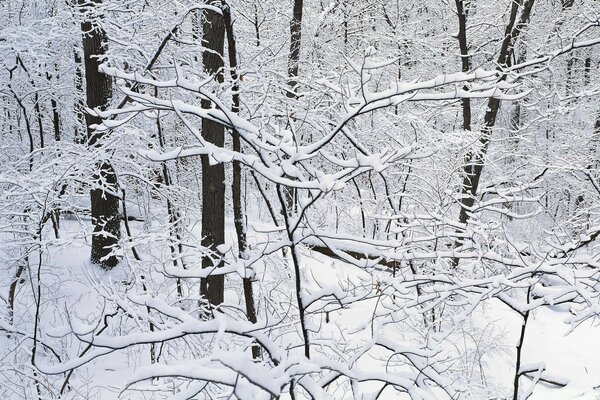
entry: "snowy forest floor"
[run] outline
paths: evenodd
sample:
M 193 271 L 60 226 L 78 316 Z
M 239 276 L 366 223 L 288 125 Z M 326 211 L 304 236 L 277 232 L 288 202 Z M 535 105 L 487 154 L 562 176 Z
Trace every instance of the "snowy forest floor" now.
M 62 242 L 68 246 L 49 247 L 42 258 L 42 296 L 40 337 L 55 346 L 61 346 L 56 352 L 75 355 L 83 351 L 86 345 L 78 341 L 54 338 L 69 329 L 73 316 L 93 324 L 102 311 L 103 302 L 101 293 L 105 293 L 107 288 L 124 287 L 131 278 L 125 262 L 110 272 L 89 263 L 89 247 L 82 234 L 82 222 L 65 220 L 61 226 Z M 565 388 L 547 387 L 539 383 L 529 398 L 533 400 L 560 399 L 598 399 L 594 387 L 600 385 L 600 327 L 587 322 L 571 332 L 563 321 L 568 313 L 564 310 L 544 308 L 533 312 L 526 329 L 523 365 L 536 364 L 544 361 L 547 374 L 567 378 L 570 383 Z M 481 304 L 472 317 L 472 326 L 461 327 L 463 343 L 457 343 L 457 363 L 462 363 L 466 374 L 476 375 L 490 388 L 496 388 L 498 399 L 509 397 L 514 375 L 515 346 L 522 321 L 496 300 L 491 300 Z M 66 398 L 106 399 L 121 398 L 148 398 L 146 394 L 129 390 L 122 393 L 124 378 L 135 373 L 138 367 L 149 362 L 148 350 L 142 347 L 133 347 L 95 360 L 88 365 L 78 368 L 70 382 L 72 389 Z M 0 335 L 0 392 L 3 398 L 20 398 L 18 393 L 11 393 L 19 376 L 19 371 L 28 361 L 23 356 L 31 346 L 31 340 L 25 340 L 26 335 L 10 335 L 7 331 L 15 329 L 21 332 L 33 332 L 35 312 L 33 277 L 38 271 L 33 267 L 18 286 L 12 328 L 6 311 L 0 318 L 0 328 L 7 330 Z M 359 340 L 368 340 L 372 330 L 371 319 L 379 305 L 376 297 L 352 304 L 349 308 L 329 312 L 327 323 L 325 313 L 312 318 L 312 323 L 319 325 L 318 331 L 321 339 L 336 341 L 339 334 Z M 339 286 L 341 282 L 359 279 L 362 272 L 337 260 L 333 260 L 308 249 L 303 249 L 301 262 L 305 276 L 310 276 L 307 292 L 316 292 L 324 286 L 338 285 L 341 290 L 347 290 L 348 285 Z M 258 275 L 266 288 L 270 279 L 276 282 L 280 293 L 293 293 L 293 281 L 274 277 L 274 273 L 267 268 Z M 373 353 L 360 361 L 375 369 L 386 368 L 383 355 Z M 10 271 L 3 269 L 1 290 L 4 298 L 14 277 Z M 42 364 L 55 362 L 46 351 L 38 362 Z M 403 399 L 402 395 L 390 392 L 384 399 Z M 274 264 L 285 265 L 281 253 L 277 253 Z M 341 399 L 346 397 L 341 390 L 334 394 Z M 231 292 L 225 296 L 235 299 L 235 293 Z M 145 384 L 146 389 L 151 388 L 154 382 Z M 250 236 L 259 237 L 259 233 L 253 232 Z M 136 221 L 132 226 L 140 229 Z

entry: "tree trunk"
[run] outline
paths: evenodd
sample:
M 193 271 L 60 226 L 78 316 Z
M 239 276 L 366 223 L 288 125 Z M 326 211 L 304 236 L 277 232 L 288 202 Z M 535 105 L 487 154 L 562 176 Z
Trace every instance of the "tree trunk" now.
M 458 38 L 461 56 L 461 67 L 462 72 L 467 72 L 471 70 L 470 59 L 468 53 L 468 46 L 466 28 L 467 10 L 465 9 L 463 0 L 455 0 L 459 24 Z M 469 98 L 464 98 L 460 101 L 462 102 L 463 126 L 463 130 L 471 131 L 471 106 Z M 467 85 L 463 89 L 468 90 Z
M 92 236 L 91 255 L 91 261 L 100 265 L 105 268 L 111 268 L 117 265 L 119 261 L 118 256 L 112 255 L 113 247 L 118 245 L 121 235 L 120 228 L 119 199 L 117 195 L 117 178 L 113 168 L 108 159 L 98 162 L 97 170 L 93 177 L 94 186 L 90 193 L 92 221 L 94 231 Z M 101 61 L 97 58 L 104 55 L 106 51 L 104 44 L 106 37 L 104 30 L 95 22 L 91 20 L 89 15 L 85 15 L 82 25 L 85 71 L 87 106 L 92 109 L 106 107 L 111 96 L 112 80 L 109 76 L 100 73 L 98 69 Z M 101 140 L 106 133 L 93 130 L 91 126 L 103 122 L 100 117 L 86 113 L 85 117 L 88 133 L 88 146 L 95 147 L 99 145 Z M 83 12 L 89 11 L 84 0 L 79 0 L 80 7 Z M 91 4 L 99 4 L 99 0 Z
M 85 138 L 86 134 L 82 132 L 82 127 L 86 124 L 84 112 L 83 111 L 85 107 L 83 100 L 83 67 L 80 53 L 75 49 L 73 53 L 76 67 L 75 72 L 75 86 L 77 99 L 74 110 L 75 111 L 76 119 L 74 126 L 74 137 L 75 143 L 81 144 L 85 143 Z
M 290 24 L 290 51 L 288 59 L 288 89 L 286 93 L 287 98 L 295 100 L 298 99 L 297 89 L 298 83 L 299 64 L 301 44 L 301 34 L 303 7 L 303 0 L 294 0 L 293 14 Z M 295 208 L 296 196 L 296 189 L 284 186 L 284 193 L 286 201 L 286 206 L 289 213 L 293 213 Z M 290 115 L 292 120 L 294 119 L 293 110 Z M 283 212 L 287 212 L 284 208 Z
M 290 98 L 297 98 L 297 80 L 299 68 L 299 63 L 301 43 L 301 31 L 303 7 L 303 0 L 294 0 L 293 14 L 290 26 L 290 52 L 288 60 L 288 81 L 289 89 L 286 95 Z
M 481 176 L 483 169 L 484 161 L 500 107 L 501 101 L 496 98 L 490 98 L 489 100 L 479 143 L 481 150 L 469 153 L 466 157 L 466 162 L 463 169 L 464 175 L 461 191 L 461 208 L 459 217 L 459 221 L 462 225 L 467 222 L 469 218 L 468 211 L 474 204 Z M 509 64 L 513 54 L 515 43 L 519 35 L 529 20 L 534 2 L 534 0 L 526 0 L 523 6 L 522 0 L 513 2 L 510 19 L 505 30 L 505 35 L 497 62 L 498 66 L 505 66 Z M 517 23 L 517 16 L 519 8 L 523 8 L 520 18 Z
M 225 169 L 222 163 L 210 165 L 208 154 L 201 157 L 202 163 L 202 245 L 214 253 L 212 257 L 203 257 L 202 268 L 218 268 L 222 266 L 223 262 L 217 249 L 218 246 L 224 243 L 225 235 L 225 182 Z M 223 18 L 220 14 L 206 9 L 203 13 L 202 31 L 203 45 L 206 49 L 203 53 L 203 66 L 206 73 L 214 75 L 219 83 L 223 82 L 223 60 L 225 28 Z M 224 275 L 213 275 L 201 280 L 201 292 L 211 304 L 216 305 L 223 303 L 224 291 Z M 205 140 L 219 147 L 224 147 L 224 127 L 220 124 L 203 118 L 202 123 L 202 135 Z M 211 108 L 211 102 L 202 99 L 201 106 L 206 109 Z
M 237 237 L 239 258 L 244 259 L 248 258 L 245 219 L 245 215 L 242 203 L 242 173 L 240 161 L 234 160 L 233 165 L 232 199 L 233 203 L 234 221 Z M 239 77 L 237 71 L 237 56 L 236 43 L 230 9 L 225 0 L 222 0 L 223 16 L 225 25 L 228 48 L 228 55 L 231 77 L 233 82 L 232 89 L 232 112 L 239 113 L 240 104 L 239 87 Z M 256 310 L 253 292 L 252 277 L 243 277 L 243 287 L 247 316 L 248 320 L 253 323 L 257 322 Z M 239 132 L 234 129 L 232 133 L 233 139 L 233 150 L 237 152 L 241 152 L 241 144 Z M 252 354 L 254 359 L 260 358 L 260 347 L 256 345 L 252 347 Z

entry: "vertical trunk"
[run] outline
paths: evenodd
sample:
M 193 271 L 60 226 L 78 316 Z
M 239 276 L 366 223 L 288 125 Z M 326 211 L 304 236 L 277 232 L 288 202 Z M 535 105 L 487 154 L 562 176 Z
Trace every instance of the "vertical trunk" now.
M 515 372 L 513 383 L 513 400 L 518 400 L 519 395 L 520 371 L 522 363 L 522 352 L 525 338 L 526 330 L 530 312 L 526 311 L 520 315 L 523 319 L 522 323 L 519 337 L 516 349 Z M 527 303 L 529 305 L 531 288 L 529 288 L 527 292 Z
M 97 170 L 93 177 L 95 187 L 90 191 L 92 222 L 94 230 L 92 237 L 91 260 L 105 268 L 111 268 L 117 265 L 119 261 L 118 257 L 112 254 L 113 247 L 117 246 L 121 235 L 120 228 L 119 199 L 117 195 L 117 178 L 113 168 L 108 159 L 98 162 Z M 106 107 L 111 95 L 112 79 L 108 76 L 100 73 L 98 69 L 100 62 L 98 58 L 104 55 L 106 51 L 104 44 L 106 37 L 104 30 L 95 22 L 91 20 L 89 14 L 84 16 L 82 24 L 87 106 L 92 109 Z M 91 147 L 98 146 L 105 133 L 98 132 L 92 129 L 92 125 L 102 123 L 102 118 L 86 113 L 85 118 L 88 131 L 87 143 Z M 80 7 L 83 12 L 89 11 L 84 0 L 79 0 Z M 93 5 L 100 4 L 97 0 Z
M 290 98 L 297 98 L 297 82 L 299 67 L 299 63 L 301 43 L 301 31 L 303 7 L 303 0 L 294 0 L 293 14 L 290 26 L 290 52 L 288 62 L 288 81 L 289 89 L 286 95 Z
M 60 123 L 60 116 L 58 108 L 57 97 L 54 92 L 50 100 L 52 113 L 52 124 L 55 142 L 61 142 Z M 55 236 L 58 238 L 60 226 L 60 208 L 57 208 L 52 211 L 51 219 L 55 230 Z M 52 77 L 50 73 L 46 72 L 46 78 L 50 86 L 52 86 Z M 59 194 L 59 199 L 63 195 L 66 190 L 66 184 L 63 184 L 61 190 Z M 57 71 L 57 66 L 55 63 L 54 70 Z
M 459 222 L 463 224 L 469 220 L 468 211 L 474 204 L 481 176 L 483 169 L 484 161 L 500 107 L 501 103 L 499 99 L 495 98 L 489 98 L 487 109 L 484 119 L 484 124 L 479 142 L 480 150 L 469 153 L 466 157 L 466 162 L 463 169 L 464 175 L 461 191 L 461 208 L 459 218 Z M 514 45 L 519 35 L 529 20 L 534 2 L 536 0 L 525 0 L 525 4 L 521 0 L 513 2 L 510 18 L 505 30 L 505 34 L 499 56 L 497 62 L 498 66 L 505 66 L 509 64 L 514 51 Z M 518 12 L 521 7 L 522 11 L 519 19 L 517 23 Z
M 34 145 L 33 136 L 29 119 L 26 108 L 23 104 L 21 100 L 13 89 L 12 84 L 13 73 L 16 68 L 16 65 L 13 69 L 8 69 L 9 74 L 9 78 L 8 87 L 21 111 L 23 114 L 23 116 L 29 141 L 29 149 L 30 153 L 29 158 L 29 172 L 32 172 L 34 164 L 33 153 L 35 148 Z M 20 130 L 20 125 L 18 115 L 17 118 L 17 124 L 16 128 L 18 133 Z M 17 56 L 17 62 L 19 60 Z
M 591 73 L 591 57 L 588 56 L 585 60 L 584 69 L 584 85 L 589 85 L 590 81 Z
M 462 72 L 467 72 L 471 69 L 470 60 L 468 53 L 468 49 L 466 27 L 467 12 L 464 6 L 464 0 L 455 0 L 459 24 L 458 38 L 461 57 L 461 68 Z M 471 106 L 469 98 L 464 98 L 460 101 L 462 102 L 463 126 L 463 130 L 471 131 Z M 467 90 L 466 85 L 463 89 Z
M 212 257 L 203 257 L 202 268 L 218 268 L 222 266 L 223 262 L 220 257 L 217 247 L 225 242 L 225 222 L 224 218 L 225 210 L 225 170 L 222 162 L 211 166 L 208 155 L 202 155 L 202 245 L 214 253 Z M 213 75 L 219 83 L 223 82 L 223 60 L 225 27 L 222 15 L 206 9 L 203 14 L 202 31 L 203 45 L 206 49 L 203 53 L 203 67 L 206 73 Z M 211 304 L 216 305 L 223 303 L 224 293 L 224 275 L 211 275 L 201 281 L 201 292 Z M 202 123 L 202 134 L 204 139 L 218 147 L 224 147 L 224 127 L 220 124 L 203 118 Z M 208 110 L 211 106 L 209 101 L 203 100 L 201 106 Z
M 60 118 L 58 110 L 58 106 L 55 98 L 51 98 L 52 115 L 52 119 L 54 134 L 54 138 L 57 142 L 61 141 L 60 126 Z
M 57 142 L 61 141 L 60 126 L 60 115 L 59 115 L 57 99 L 56 94 L 55 96 L 54 92 L 50 100 L 52 113 L 52 122 L 54 137 L 55 141 Z M 46 74 L 46 78 L 49 84 L 52 85 L 52 80 L 53 76 L 47 72 Z M 57 71 L 57 66 L 55 63 L 54 70 Z M 55 77 L 58 78 L 58 75 Z
M 82 132 L 82 128 L 85 124 L 85 117 L 83 111 L 85 107 L 83 101 L 83 67 L 80 53 L 76 50 L 73 51 L 76 68 L 75 73 L 75 85 L 77 100 L 75 104 L 75 108 L 76 122 L 74 128 L 74 133 L 75 143 L 81 144 L 85 143 L 85 133 Z
M 255 1 L 254 6 L 254 22 L 253 22 L 255 30 L 256 42 L 256 46 L 260 48 L 260 25 L 258 15 L 258 8 Z
M 288 59 L 288 89 L 285 95 L 290 99 L 298 99 L 297 89 L 298 83 L 299 64 L 301 44 L 301 32 L 303 8 L 303 0 L 294 0 L 293 12 L 292 19 L 290 23 L 290 51 Z M 296 191 L 292 188 L 284 187 L 284 191 L 287 209 L 292 213 L 295 207 Z M 293 111 L 291 116 L 293 120 Z M 287 212 L 284 208 L 282 211 Z
M 510 164 L 516 160 L 516 152 L 517 152 L 520 140 L 519 139 L 519 132 L 522 128 L 523 112 L 520 101 L 517 101 L 513 112 L 510 121 L 509 139 L 509 144 L 512 148 L 511 150 L 509 147 L 511 154 L 507 159 Z M 527 52 L 527 48 L 525 46 L 521 46 L 519 50 L 517 60 L 517 65 L 526 61 Z
M 244 210 L 242 206 L 242 177 L 240 161 L 234 160 L 233 165 L 232 200 L 233 200 L 234 222 L 238 243 L 238 250 L 240 259 L 245 259 L 248 257 L 247 252 L 247 246 L 245 220 Z M 239 92 L 239 78 L 237 72 L 237 57 L 236 42 L 233 30 L 233 24 L 229 7 L 225 0 L 222 0 L 223 15 L 227 39 L 229 64 L 231 76 L 233 82 L 232 89 L 232 111 L 238 114 L 240 105 Z M 248 320 L 253 323 L 257 322 L 256 310 L 254 301 L 252 281 L 250 277 L 243 277 L 243 284 L 244 295 Z M 233 150 L 237 152 L 241 152 L 240 134 L 235 130 L 232 131 Z M 257 346 L 252 346 L 252 354 L 255 359 L 260 358 L 260 348 Z
M 34 162 L 33 153 L 35 149 L 34 141 L 31 126 L 27 112 L 27 111 L 21 100 L 19 98 L 13 90 L 13 95 L 23 114 L 23 119 L 24 119 L 29 142 L 29 149 L 30 153 L 29 160 L 29 171 L 32 172 L 33 170 Z M 12 92 L 12 87 L 11 90 Z
M 43 126 L 43 119 L 41 110 L 40 105 L 40 100 L 39 95 L 36 90 L 36 93 L 34 97 L 36 116 L 37 118 L 38 128 L 40 139 L 40 147 L 41 149 L 45 148 L 45 136 Z
M 21 276 L 25 269 L 25 266 L 19 262 L 13 281 L 11 283 L 9 290 L 8 302 L 9 306 L 8 315 L 9 313 L 9 322 L 11 325 L 14 323 L 13 318 L 15 308 L 16 294 L 18 284 L 21 282 Z M 28 265 L 28 259 L 25 255 L 25 261 Z
M 182 268 L 185 270 L 186 266 L 182 256 L 183 252 L 182 239 L 181 241 L 180 214 L 175 204 L 173 204 L 169 196 L 166 196 L 166 202 L 169 219 L 171 235 L 175 240 L 176 243 L 169 246 L 172 258 L 173 267 L 177 268 L 180 262 Z M 159 145 L 163 152 L 165 148 L 165 140 L 162 127 L 160 111 L 158 112 L 156 122 Z M 172 183 L 171 175 L 168 167 L 167 162 L 162 162 L 162 182 L 166 187 L 170 187 Z M 177 292 L 179 296 L 183 296 L 183 287 L 181 278 L 177 278 Z M 158 99 L 158 88 L 155 88 L 155 92 L 154 94 Z

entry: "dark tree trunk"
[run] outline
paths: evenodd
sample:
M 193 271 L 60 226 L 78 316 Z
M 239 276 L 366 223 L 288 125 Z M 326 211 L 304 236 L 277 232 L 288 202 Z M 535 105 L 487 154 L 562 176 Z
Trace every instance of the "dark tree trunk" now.
M 240 161 L 234 160 L 232 165 L 233 171 L 232 194 L 234 217 L 234 223 L 236 231 L 238 243 L 238 251 L 240 259 L 245 259 L 248 257 L 247 252 L 247 245 L 245 219 L 244 210 L 242 206 L 242 173 Z M 239 84 L 236 43 L 230 9 L 225 0 L 222 0 L 223 10 L 223 16 L 225 25 L 228 48 L 228 55 L 231 77 L 233 82 L 232 89 L 232 111 L 238 114 L 240 106 Z M 253 287 L 251 277 L 243 277 L 243 287 L 247 316 L 248 320 L 253 323 L 257 322 L 256 310 L 253 293 Z M 232 133 L 233 139 L 233 150 L 237 152 L 241 152 L 241 144 L 239 132 L 234 129 Z M 256 344 L 252 349 L 253 358 L 258 359 L 260 356 L 260 347 Z
M 468 46 L 466 29 L 467 11 L 464 6 L 463 0 L 455 0 L 459 24 L 458 38 L 461 56 L 461 67 L 462 72 L 467 72 L 471 70 L 470 59 L 468 53 Z M 471 106 L 469 98 L 462 98 L 463 129 L 471 131 Z M 465 85 L 464 90 L 468 89 Z
M 86 124 L 84 113 L 83 111 L 85 107 L 83 100 L 83 67 L 80 53 L 76 50 L 74 50 L 74 59 L 76 67 L 75 74 L 75 86 L 78 100 L 76 101 L 75 108 L 76 121 L 74 127 L 74 131 L 75 143 L 81 144 L 85 143 L 85 133 L 83 133 L 82 128 Z
M 183 252 L 182 240 L 180 233 L 181 230 L 180 225 L 181 224 L 179 211 L 175 205 L 171 201 L 170 196 L 166 196 L 166 202 L 169 219 L 171 234 L 175 241 L 175 243 L 169 246 L 172 258 L 173 267 L 178 268 L 180 263 L 184 270 L 186 267 L 182 256 Z M 165 147 L 165 140 L 162 127 L 160 113 L 158 113 L 156 122 L 158 139 L 160 148 L 164 151 Z M 162 166 L 162 182 L 166 187 L 170 187 L 172 184 L 171 175 L 167 163 L 163 161 Z M 183 287 L 181 278 L 177 278 L 177 292 L 179 296 L 183 296 Z M 158 99 L 158 88 L 155 88 L 155 92 L 154 94 Z
M 41 149 L 45 148 L 45 137 L 43 123 L 43 118 L 40 106 L 40 99 L 38 94 L 37 91 L 34 97 L 35 105 L 34 109 L 35 108 L 37 119 L 39 133 L 40 139 L 40 147 Z
M 20 98 L 16 94 L 9 86 L 17 103 L 21 109 L 25 123 L 27 135 L 28 135 L 30 156 L 29 157 L 29 171 L 32 172 L 33 170 L 34 162 L 33 153 L 35 149 L 34 141 L 31 126 L 27 112 L 27 111 Z
M 254 22 L 253 22 L 255 30 L 256 44 L 257 47 L 260 47 L 260 25 L 258 15 L 258 9 L 256 3 L 254 3 Z
M 60 116 L 58 108 L 57 97 L 54 92 L 50 100 L 52 112 L 52 122 L 55 142 L 61 142 L 61 133 L 60 131 L 61 127 Z M 56 209 L 52 211 L 52 217 L 51 217 L 55 231 L 55 236 L 58 238 L 59 231 L 60 227 L 60 208 L 57 207 Z M 59 199 L 65 193 L 66 189 L 66 184 L 63 183 L 62 187 L 59 194 Z M 46 75 L 49 85 L 52 85 L 52 77 L 47 71 Z M 57 70 L 57 66 L 55 65 L 54 69 Z
M 91 260 L 105 268 L 111 268 L 117 265 L 119 261 L 118 256 L 112 255 L 113 247 L 118 245 L 121 236 L 120 227 L 119 202 L 117 187 L 117 178 L 113 168 L 108 160 L 99 161 L 96 172 L 93 177 L 94 187 L 90 192 L 92 221 L 94 229 L 92 237 Z M 104 55 L 106 51 L 104 43 L 107 35 L 98 24 L 91 20 L 84 0 L 78 0 L 84 15 L 82 26 L 86 89 L 87 107 L 92 109 L 106 107 L 111 96 L 112 80 L 109 76 L 100 73 L 98 69 L 101 61 L 97 58 Z M 86 113 L 85 118 L 88 131 L 87 143 L 91 147 L 98 146 L 105 133 L 93 130 L 91 126 L 103 122 L 100 117 Z M 92 4 L 99 4 L 99 0 Z
M 294 0 L 293 14 L 290 24 L 290 51 L 288 59 L 288 89 L 285 95 L 290 99 L 298 99 L 297 88 L 298 90 L 299 59 L 300 59 L 303 5 L 303 0 Z M 286 201 L 286 206 L 289 213 L 293 213 L 296 201 L 296 189 L 284 186 L 284 193 Z M 293 111 L 290 116 L 294 119 Z M 284 208 L 283 212 L 287 212 Z
M 464 168 L 464 177 L 461 192 L 461 208 L 459 218 L 459 223 L 466 223 L 469 218 L 468 211 L 474 204 L 481 176 L 483 169 L 484 161 L 500 107 L 501 101 L 496 98 L 489 98 L 487 109 L 484 119 L 484 124 L 479 142 L 481 149 L 477 152 L 471 152 L 466 157 L 466 162 Z M 504 66 L 508 65 L 513 55 L 515 43 L 519 35 L 529 20 L 534 2 L 534 0 L 526 0 L 524 5 L 521 1 L 515 1 L 512 6 L 510 18 L 505 30 L 505 35 L 497 62 L 498 66 Z M 517 23 L 518 12 L 521 7 L 523 9 Z
M 301 31 L 303 7 L 303 0 L 294 0 L 293 14 L 290 26 L 290 52 L 288 62 L 288 79 L 289 90 L 286 95 L 290 98 L 297 98 L 296 89 L 297 91 L 297 82 L 299 67 L 299 63 L 301 44 Z
M 212 257 L 203 257 L 202 268 L 219 268 L 224 264 L 216 247 L 224 243 L 225 231 L 225 222 L 224 218 L 225 210 L 225 170 L 222 162 L 211 166 L 207 155 L 201 156 L 202 164 L 202 245 L 215 253 Z M 223 82 L 223 60 L 225 28 L 222 15 L 206 9 L 203 14 L 202 31 L 203 45 L 207 50 L 203 52 L 203 66 L 206 73 L 214 75 L 218 83 Z M 211 304 L 216 305 L 223 303 L 224 291 L 224 275 L 212 275 L 201 281 L 201 292 Z M 224 147 L 224 129 L 222 125 L 207 119 L 202 119 L 202 135 L 205 140 L 219 147 Z M 204 99 L 200 105 L 207 110 L 211 107 L 211 103 Z
M 51 100 L 52 115 L 52 119 L 54 134 L 54 138 L 56 142 L 60 142 L 61 140 L 60 125 L 60 116 L 58 110 L 58 106 L 55 98 L 53 97 Z

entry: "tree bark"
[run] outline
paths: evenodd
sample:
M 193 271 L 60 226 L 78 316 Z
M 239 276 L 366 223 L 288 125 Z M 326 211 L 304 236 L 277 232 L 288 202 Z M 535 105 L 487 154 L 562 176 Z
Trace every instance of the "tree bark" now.
M 210 257 L 203 257 L 202 268 L 218 268 L 224 264 L 216 247 L 224 243 L 225 235 L 225 168 L 221 162 L 211 166 L 208 155 L 203 155 L 201 159 L 202 167 L 202 245 L 215 253 Z M 206 9 L 203 13 L 202 28 L 203 45 L 206 49 L 203 53 L 203 67 L 206 73 L 214 76 L 218 83 L 223 82 L 223 62 L 225 27 L 222 15 Z M 201 281 L 201 294 L 213 305 L 218 305 L 223 302 L 224 294 L 224 275 L 211 275 Z M 218 147 L 224 147 L 224 127 L 220 124 L 203 118 L 202 123 L 202 135 L 204 139 Z M 203 99 L 200 105 L 206 109 L 211 109 L 211 102 Z
M 303 8 L 303 0 L 294 0 L 293 14 L 290 26 L 290 52 L 288 60 L 288 81 L 289 89 L 286 95 L 290 98 L 297 98 L 297 82 L 299 67 L 299 63 L 301 44 L 301 31 Z
M 288 60 L 288 89 L 286 93 L 287 98 L 295 100 L 298 99 L 297 88 L 298 84 L 299 64 L 301 46 L 301 42 L 303 6 L 303 0 L 294 0 L 293 14 L 290 24 L 290 50 Z M 293 213 L 295 209 L 296 197 L 296 189 L 284 186 L 284 193 L 286 201 L 286 206 L 289 213 Z M 294 119 L 293 111 L 290 115 L 292 120 Z M 285 209 L 281 210 L 285 213 Z
M 103 160 L 98 163 L 96 172 L 93 177 L 94 186 L 90 192 L 93 230 L 91 249 L 91 261 L 100 265 L 105 268 L 115 267 L 119 263 L 119 258 L 113 254 L 113 248 L 118 245 L 121 235 L 120 228 L 119 199 L 117 195 L 117 179 L 114 169 L 108 160 Z M 112 81 L 110 77 L 99 72 L 100 59 L 106 52 L 105 44 L 106 35 L 103 29 L 86 14 L 90 3 L 94 7 L 100 0 L 86 4 L 86 0 L 79 0 L 80 7 L 84 14 L 84 19 L 81 24 L 83 36 L 83 45 L 85 72 L 87 108 L 106 108 L 111 97 Z M 95 131 L 91 126 L 103 122 L 100 117 L 86 113 L 87 137 L 88 146 L 93 148 L 99 146 L 102 139 L 107 133 Z
M 501 101 L 496 98 L 490 98 L 489 100 L 479 143 L 481 150 L 470 152 L 466 157 L 465 165 L 463 169 L 464 175 L 461 191 L 461 208 L 459 216 L 459 222 L 465 224 L 469 218 L 469 210 L 474 204 L 483 168 L 484 161 L 500 107 Z M 529 20 L 534 2 L 534 0 L 526 0 L 525 5 L 522 0 L 513 2 L 510 18 L 505 30 L 505 35 L 497 62 L 500 67 L 508 65 L 513 54 L 514 50 L 514 45 L 519 35 Z M 518 9 L 523 8 L 518 23 L 517 21 Z
M 238 243 L 238 252 L 240 260 L 248 258 L 247 251 L 247 245 L 245 219 L 245 215 L 242 203 L 242 173 L 240 161 L 234 160 L 232 165 L 233 171 L 232 194 L 234 217 L 234 224 L 236 231 Z M 222 0 L 223 15 L 226 32 L 230 72 L 232 81 L 232 112 L 239 113 L 240 106 L 239 85 L 239 77 L 237 71 L 237 56 L 236 41 L 233 29 L 233 23 L 229 6 L 225 0 Z M 252 277 L 243 277 L 243 287 L 246 310 L 248 320 L 253 323 L 257 322 L 256 310 L 253 292 Z M 239 132 L 233 128 L 232 134 L 233 150 L 237 152 L 241 152 L 241 142 Z M 252 354 L 254 359 L 260 358 L 261 351 L 259 345 L 252 346 Z
M 462 72 L 467 72 L 471 70 L 470 59 L 468 53 L 468 46 L 466 28 L 467 11 L 465 9 L 463 0 L 455 0 L 459 24 L 458 38 L 461 56 L 461 68 Z M 462 102 L 463 126 L 463 130 L 471 131 L 471 106 L 469 98 L 464 98 L 460 101 Z M 468 89 L 465 85 L 464 90 Z
M 83 113 L 84 107 L 83 96 L 84 92 L 83 87 L 83 67 L 80 53 L 75 49 L 73 53 L 76 68 L 75 71 L 75 85 L 77 100 L 74 109 L 76 120 L 74 126 L 74 143 L 81 144 L 85 143 L 86 134 L 82 128 L 86 123 L 84 112 Z

